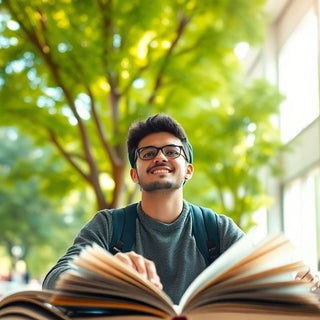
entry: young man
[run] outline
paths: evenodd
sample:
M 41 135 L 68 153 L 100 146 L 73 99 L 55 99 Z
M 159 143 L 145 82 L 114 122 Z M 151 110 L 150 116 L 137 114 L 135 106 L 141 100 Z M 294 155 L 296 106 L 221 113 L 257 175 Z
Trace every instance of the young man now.
M 133 124 L 129 130 L 127 143 L 129 160 L 131 165 L 130 175 L 133 181 L 140 186 L 141 194 L 141 201 L 137 206 L 137 216 L 135 228 L 135 241 L 131 251 L 126 253 L 119 252 L 114 256 L 135 269 L 150 281 L 163 290 L 171 297 L 174 303 L 178 303 L 183 293 L 194 278 L 206 268 L 206 262 L 198 248 L 192 229 L 191 205 L 183 199 L 183 187 L 185 182 L 192 178 L 194 168 L 192 164 L 193 157 L 192 148 L 182 127 L 173 119 L 166 115 L 158 114 L 143 121 Z M 86 245 L 95 242 L 107 250 L 111 250 L 110 245 L 113 229 L 111 210 L 101 210 L 84 226 L 67 252 L 48 273 L 43 284 L 43 288 L 53 289 L 59 275 L 69 268 L 68 261 Z M 220 244 L 220 253 L 224 252 L 244 234 L 231 219 L 223 215 L 217 215 L 218 229 Z

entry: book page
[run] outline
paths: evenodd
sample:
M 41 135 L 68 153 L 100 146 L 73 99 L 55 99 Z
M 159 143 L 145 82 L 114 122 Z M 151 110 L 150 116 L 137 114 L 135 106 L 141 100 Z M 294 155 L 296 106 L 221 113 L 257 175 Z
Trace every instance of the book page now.
M 9 295 L 0 300 L 0 318 L 3 319 L 7 318 L 14 319 L 19 319 L 18 313 L 24 319 L 39 319 L 43 320 L 56 319 L 54 320 L 63 319 L 69 319 L 59 309 L 54 306 L 50 305 L 48 302 L 53 295 L 54 295 L 54 291 L 46 290 L 41 291 L 39 290 L 30 290 L 28 291 L 20 291 Z
M 288 306 L 268 305 L 261 305 L 254 303 L 244 303 L 231 302 L 227 303 L 218 303 L 214 305 L 204 306 L 202 308 L 188 314 L 186 318 L 189 320 L 232 320 L 230 319 L 239 320 L 314 320 L 319 319 L 319 312 L 313 308 L 300 306 L 301 305 L 294 305 L 288 308 Z
M 81 270 L 80 273 L 76 271 L 70 272 L 61 279 L 59 288 L 63 288 L 61 295 L 59 292 L 58 296 L 63 295 L 67 296 L 70 293 L 79 299 L 79 303 L 83 298 L 88 299 L 92 299 L 98 301 L 102 304 L 110 300 L 120 300 L 129 305 L 134 302 L 143 305 L 151 307 L 155 309 L 160 310 L 168 314 L 172 314 L 172 307 L 165 304 L 156 296 L 150 295 L 150 293 L 142 288 L 127 285 L 111 278 L 107 278 L 96 273 L 85 270 Z M 57 304 L 57 297 L 55 297 L 50 303 Z
M 121 299 L 129 301 L 135 299 L 141 302 L 142 306 L 148 304 L 156 309 L 161 310 L 171 315 L 175 314 L 172 301 L 164 292 L 160 290 L 150 282 L 142 277 L 137 271 L 122 262 L 105 250 L 96 244 L 84 248 L 78 256 L 70 263 L 73 269 L 62 274 L 57 283 L 57 288 L 63 295 L 67 292 L 73 292 L 89 297 L 95 294 L 97 301 L 104 301 L 111 296 L 117 296 Z M 51 302 L 57 303 L 57 297 Z
M 214 286 L 208 288 L 195 299 L 191 300 L 182 311 L 187 313 L 205 305 L 214 305 L 219 302 L 236 301 L 241 301 L 244 303 L 255 303 L 263 305 L 271 302 L 271 306 L 275 301 L 277 305 L 283 304 L 289 308 L 292 303 L 297 304 L 301 304 L 313 306 L 318 305 L 318 301 L 315 295 L 310 290 L 310 284 L 295 280 L 286 281 L 282 281 L 280 277 L 270 277 L 266 280 L 260 279 L 246 283 L 240 284 L 232 288 L 233 287 L 223 288 L 221 285 L 217 290 Z
M 79 294 L 79 295 L 65 292 L 67 293 L 60 293 L 51 301 L 55 306 L 59 306 L 68 309 L 68 314 L 73 319 L 75 315 L 80 314 L 86 314 L 89 319 L 95 318 L 96 315 L 108 315 L 117 314 L 121 313 L 129 316 L 136 313 L 140 315 L 143 314 L 148 314 L 162 318 L 167 318 L 170 316 L 165 312 L 156 308 L 151 307 L 141 302 L 132 300 L 130 301 L 123 299 L 113 299 L 110 297 L 104 296 L 100 296 L 92 297 Z
M 88 247 L 82 251 L 79 257 L 75 259 L 74 263 L 82 266 L 83 267 L 111 278 L 119 280 L 133 285 L 143 289 L 156 296 L 160 299 L 164 301 L 169 305 L 172 305 L 172 301 L 163 291 L 159 289 L 149 281 L 144 278 L 135 270 L 116 258 L 110 253 L 94 243 L 92 247 Z
M 177 309 L 180 313 L 187 303 L 201 291 L 207 287 L 245 272 L 253 268 L 254 268 L 258 271 L 269 268 L 270 264 L 281 265 L 288 261 L 294 250 L 293 246 L 290 243 L 282 234 L 274 236 L 269 236 L 264 240 L 255 245 L 253 240 L 249 236 L 245 236 L 237 242 L 224 253 L 197 277 L 190 285 L 181 299 L 179 306 Z

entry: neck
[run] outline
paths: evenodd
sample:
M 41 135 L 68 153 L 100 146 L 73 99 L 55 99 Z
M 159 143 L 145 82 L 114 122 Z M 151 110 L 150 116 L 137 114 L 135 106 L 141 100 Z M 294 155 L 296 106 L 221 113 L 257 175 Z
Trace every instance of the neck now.
M 174 192 L 170 191 L 170 192 L 163 191 L 155 192 L 142 192 L 141 204 L 144 212 L 149 216 L 156 220 L 166 223 L 171 223 L 177 219 L 181 212 L 183 207 L 183 199 L 182 188 Z

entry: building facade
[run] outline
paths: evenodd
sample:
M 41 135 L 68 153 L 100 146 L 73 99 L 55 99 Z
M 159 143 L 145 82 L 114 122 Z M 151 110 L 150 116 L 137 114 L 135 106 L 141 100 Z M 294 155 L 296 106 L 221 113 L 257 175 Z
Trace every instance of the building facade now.
M 271 82 L 277 85 L 285 99 L 280 108 L 280 114 L 277 120 L 280 128 L 282 141 L 289 148 L 278 157 L 282 168 L 282 174 L 276 179 L 270 177 L 265 178 L 266 186 L 269 193 L 274 198 L 274 202 L 266 214 L 267 228 L 268 232 L 284 231 L 296 246 L 300 255 L 314 270 L 319 269 L 320 253 L 320 121 L 319 92 L 320 84 L 319 79 L 320 69 L 319 65 L 320 23 L 320 0 L 269 0 L 267 6 L 272 18 L 266 34 L 266 41 L 262 47 L 251 49 L 244 61 L 249 78 L 266 78 Z

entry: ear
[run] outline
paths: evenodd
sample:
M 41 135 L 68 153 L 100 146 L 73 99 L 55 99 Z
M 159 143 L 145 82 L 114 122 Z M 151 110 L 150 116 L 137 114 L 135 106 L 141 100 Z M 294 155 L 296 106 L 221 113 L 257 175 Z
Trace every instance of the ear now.
M 186 170 L 185 179 L 187 180 L 191 179 L 193 175 L 194 169 L 193 165 L 189 163 L 187 163 Z
M 130 171 L 130 175 L 133 182 L 138 184 L 139 182 L 137 171 L 135 168 L 131 168 Z

